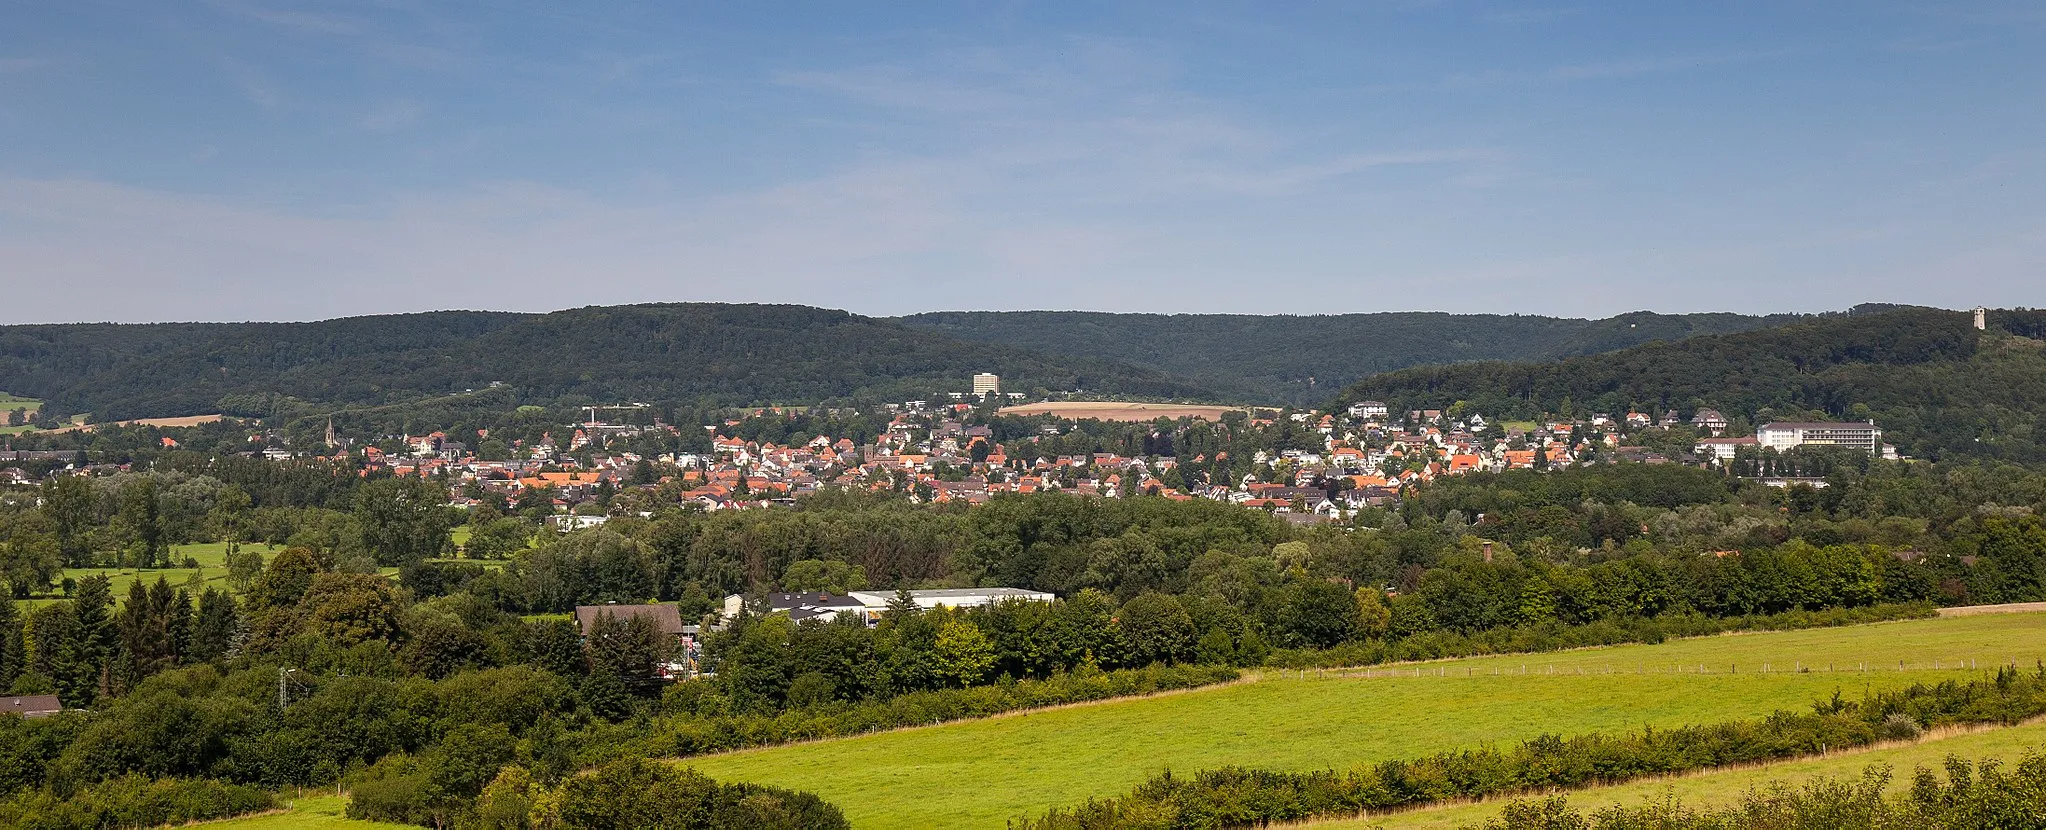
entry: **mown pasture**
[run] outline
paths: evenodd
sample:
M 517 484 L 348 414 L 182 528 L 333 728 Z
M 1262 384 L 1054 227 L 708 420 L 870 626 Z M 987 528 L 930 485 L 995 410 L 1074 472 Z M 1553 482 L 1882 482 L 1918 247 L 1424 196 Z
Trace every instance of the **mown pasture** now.
M 1002 826 L 1005 821 L 1056 804 L 1115 794 L 1165 768 L 1188 771 L 1231 764 L 1293 770 L 1334 768 L 1553 733 L 1616 732 L 1754 717 L 1777 709 L 1802 708 L 1837 691 L 1851 700 L 1869 689 L 1974 675 L 2010 660 L 2029 667 L 2046 656 L 2046 614 L 2015 614 L 1901 622 L 1833 629 L 1745 634 L 1542 655 L 1471 658 L 1345 673 L 1266 673 L 1255 681 L 1214 689 L 1049 710 L 846 739 L 738 752 L 683 761 L 718 780 L 751 781 L 809 790 L 841 806 L 857 827 Z

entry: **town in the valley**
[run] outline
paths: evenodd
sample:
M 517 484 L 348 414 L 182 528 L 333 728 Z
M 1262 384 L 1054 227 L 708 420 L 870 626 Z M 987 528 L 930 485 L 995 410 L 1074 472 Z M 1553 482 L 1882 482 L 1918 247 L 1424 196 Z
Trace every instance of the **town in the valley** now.
M 329 424 L 316 446 L 294 446 L 276 433 L 251 433 L 252 453 L 282 462 L 312 458 L 346 461 L 365 472 L 434 478 L 449 484 L 455 506 L 551 503 L 552 524 L 563 531 L 596 526 L 618 511 L 641 513 L 676 502 L 708 511 L 771 508 L 828 488 L 897 492 L 917 502 L 979 504 L 999 494 L 1055 491 L 1112 498 L 1140 495 L 1224 501 L 1272 512 L 1298 524 L 1336 521 L 1397 500 L 1404 488 L 1444 476 L 1519 469 L 1550 470 L 1602 462 L 1716 466 L 1775 485 L 1826 483 L 1790 451 L 1813 448 L 1897 459 L 1874 422 L 1769 422 L 1748 427 L 1715 409 L 1603 412 L 1516 422 L 1461 408 L 1399 410 L 1368 399 L 1331 411 L 1074 401 L 1018 405 L 1021 394 L 1001 392 L 999 377 L 983 373 L 943 401 L 911 400 L 868 409 L 769 407 L 734 410 L 720 422 L 695 427 L 666 423 L 645 404 L 583 407 L 581 421 L 548 429 L 531 441 L 435 431 L 424 435 L 349 436 Z M 842 423 L 856 416 L 871 435 L 806 433 L 789 425 Z M 639 451 L 647 445 L 677 445 L 693 429 L 708 437 L 689 451 Z M 24 484 L 29 475 L 16 466 L 0 473 Z

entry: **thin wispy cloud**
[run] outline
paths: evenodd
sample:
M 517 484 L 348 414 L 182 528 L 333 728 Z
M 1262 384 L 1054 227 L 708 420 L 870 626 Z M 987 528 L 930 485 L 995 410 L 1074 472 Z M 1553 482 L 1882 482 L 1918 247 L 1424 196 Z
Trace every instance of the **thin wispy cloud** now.
M 1490 11 L 1480 15 L 1485 22 L 1506 25 L 1523 25 L 1547 22 L 1583 14 L 1586 10 L 1581 7 L 1551 7 L 1549 8 L 1526 8 Z
M 339 16 L 296 9 L 281 8 L 249 0 L 206 0 L 206 5 L 221 12 L 292 31 L 333 35 L 350 35 L 360 33 L 364 28 L 358 23 Z
M 1622 78 L 1760 63 L 1797 54 L 1797 49 L 1772 49 L 1749 51 L 1706 52 L 1645 56 L 1534 69 L 1496 69 L 1450 75 L 1439 82 L 1442 88 L 1467 88 L 1531 84 L 1549 84 Z
M 249 63 L 221 54 L 213 59 L 228 81 L 246 101 L 266 111 L 275 112 L 284 108 L 288 102 L 283 88 L 272 78 Z
M 426 111 L 426 106 L 418 101 L 400 99 L 380 103 L 357 120 L 357 126 L 365 132 L 378 133 L 392 133 L 414 125 Z

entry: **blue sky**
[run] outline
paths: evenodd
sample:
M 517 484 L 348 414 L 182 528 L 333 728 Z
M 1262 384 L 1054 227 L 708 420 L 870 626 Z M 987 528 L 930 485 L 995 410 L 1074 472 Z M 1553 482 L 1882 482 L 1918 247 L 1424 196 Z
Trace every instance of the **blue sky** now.
M 1632 310 L 1818 311 L 1869 301 L 2046 306 L 2046 5 L 2037 2 L 1487 3 L 1474 2 L 766 4 L 743 3 L 131 2 L 0 0 L 0 322 L 297 319 L 449 308 L 533 310 L 644 301 L 794 302 L 885 315 L 946 308 L 1295 313 L 1426 310 L 1602 316 Z

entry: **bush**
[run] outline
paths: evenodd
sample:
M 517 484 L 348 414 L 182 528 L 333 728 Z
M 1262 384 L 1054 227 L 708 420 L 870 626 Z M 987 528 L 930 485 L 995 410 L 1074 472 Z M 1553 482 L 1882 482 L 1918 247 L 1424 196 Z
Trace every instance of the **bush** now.
M 850 827 L 840 810 L 812 794 L 750 784 L 721 785 L 697 772 L 630 757 L 566 780 L 548 801 L 552 814 L 541 816 L 540 824 L 571 830 L 604 830 L 627 827 L 660 830 L 834 830 Z
M 23 791 L 0 803 L 0 826 L 40 830 L 67 830 L 71 828 L 144 827 L 217 819 L 269 810 L 275 806 L 273 796 L 260 788 L 206 779 L 150 779 L 132 774 L 78 790 L 67 800 L 45 790 Z

